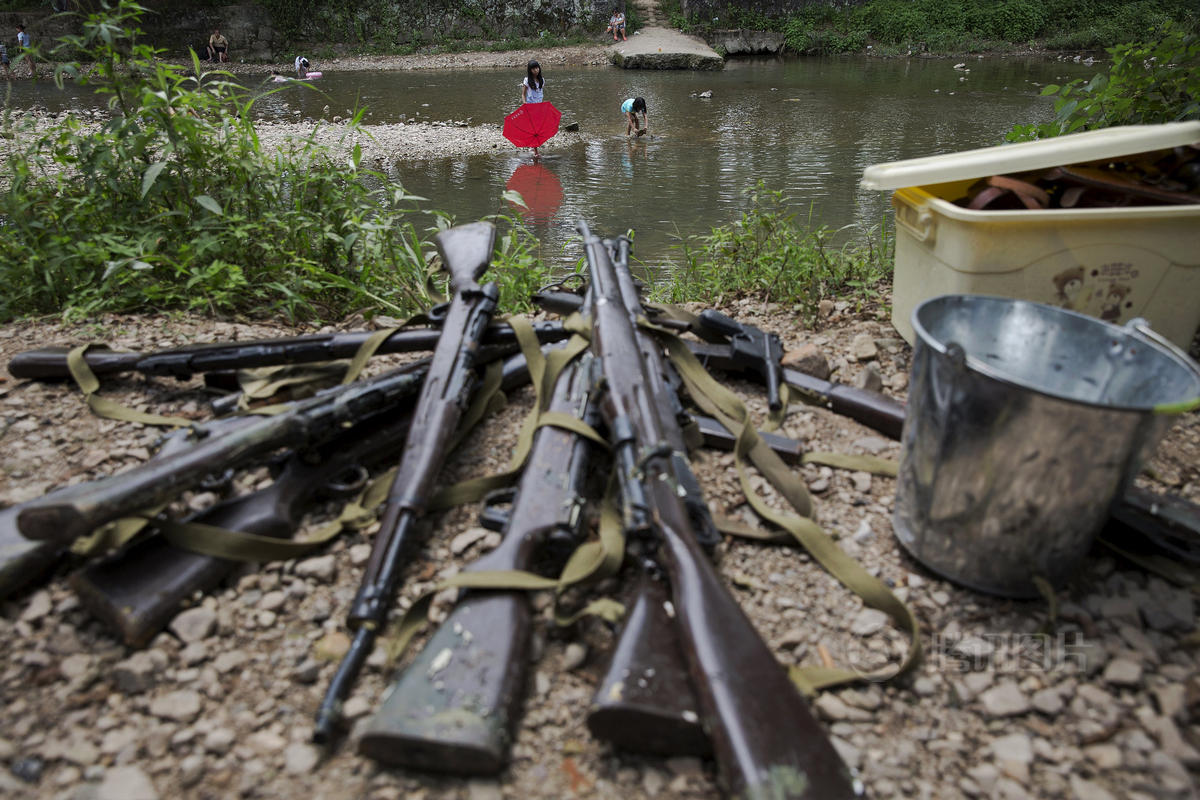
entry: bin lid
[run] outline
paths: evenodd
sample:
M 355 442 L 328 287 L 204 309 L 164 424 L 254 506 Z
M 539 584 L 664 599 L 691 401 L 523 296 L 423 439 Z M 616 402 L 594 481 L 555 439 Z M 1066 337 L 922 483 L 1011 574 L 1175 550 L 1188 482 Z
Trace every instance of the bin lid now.
M 891 190 L 912 186 L 943 183 L 1086 162 L 1185 145 L 1200 143 L 1200 120 L 1150 125 L 1119 126 L 1050 138 L 873 165 L 865 168 L 860 185 L 864 189 Z

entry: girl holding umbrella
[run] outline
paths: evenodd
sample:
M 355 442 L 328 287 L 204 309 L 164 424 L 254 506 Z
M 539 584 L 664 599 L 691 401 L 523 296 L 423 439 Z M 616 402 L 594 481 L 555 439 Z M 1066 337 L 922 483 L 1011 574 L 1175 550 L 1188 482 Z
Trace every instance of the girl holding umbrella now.
M 502 135 L 518 147 L 532 147 L 535 158 L 540 155 L 538 147 L 557 133 L 562 113 L 551 103 L 544 101 L 544 78 L 541 73 L 540 64 L 535 60 L 530 60 L 527 66 L 527 75 L 522 84 L 522 105 L 505 118 Z
M 544 80 L 539 62 L 535 59 L 531 59 L 527 65 L 527 75 L 522 83 L 522 103 L 541 103 L 544 99 Z M 534 146 L 533 151 L 535 157 L 539 155 L 538 147 Z

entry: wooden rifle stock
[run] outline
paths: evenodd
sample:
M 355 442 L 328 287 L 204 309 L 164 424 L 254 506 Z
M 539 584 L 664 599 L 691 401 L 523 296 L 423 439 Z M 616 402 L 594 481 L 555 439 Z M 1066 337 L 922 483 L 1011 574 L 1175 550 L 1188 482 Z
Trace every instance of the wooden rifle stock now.
M 643 363 L 634 333 L 634 321 L 623 298 L 614 266 L 604 246 L 580 222 L 596 305 L 592 344 L 602 364 L 607 390 L 604 406 L 617 463 L 627 530 L 653 547 L 669 584 L 680 638 L 706 727 L 710 732 L 724 790 L 734 798 L 848 799 L 856 795 L 847 769 L 779 663 L 725 587 L 691 532 L 692 522 L 680 496 L 680 484 L 673 473 L 674 461 L 667 455 L 665 427 L 673 424 L 647 396 L 648 375 L 655 367 Z
M 75 574 L 70 581 L 85 608 L 119 634 L 127 646 L 142 647 L 174 617 L 193 593 L 209 591 L 229 574 L 237 562 L 181 549 L 159 535 L 151 535 Z M 306 512 L 323 494 L 332 494 L 334 482 L 357 468 L 365 468 L 394 451 L 408 430 L 411 409 L 405 408 L 362 422 L 317 452 L 293 452 L 274 481 L 263 489 L 221 503 L 192 518 L 192 522 L 273 538 L 290 538 Z
M 32 540 L 23 535 L 18 526 L 18 517 L 28 504 L 39 502 L 40 498 L 0 510 L 0 600 L 41 578 L 64 556 L 70 545 L 69 541 L 48 540 Z M 160 463 L 192 446 L 184 431 L 176 431 L 165 436 L 158 450 L 148 463 Z M 232 429 L 242 421 L 232 420 L 213 421 L 210 429 L 218 436 L 222 425 Z
M 470 774 L 494 774 L 505 766 L 526 683 L 531 616 L 528 598 L 523 591 L 471 590 L 464 592 L 452 612 L 390 689 L 359 743 L 360 752 L 381 762 L 416 768 Z M 581 435 L 548 425 L 537 431 L 505 525 L 505 534 L 499 547 L 467 566 L 467 571 L 530 570 L 540 547 L 550 539 L 579 540 L 584 523 L 583 508 L 594 447 Z M 588 421 L 592 417 L 588 402 L 592 380 L 591 357 L 585 354 L 564 369 L 557 382 L 548 410 Z
M 485 221 L 447 229 L 435 238 L 445 268 L 450 274 L 454 293 L 429 371 L 420 393 L 395 480 L 391 487 L 379 530 L 358 591 L 347 617 L 354 636 L 317 712 L 313 739 L 320 743 L 330 742 L 339 724 L 342 704 L 368 657 L 380 629 L 384 625 L 402 567 L 402 561 L 430 495 L 447 450 L 477 384 L 474 369 L 481 340 L 496 305 L 498 291 L 494 282 L 481 286 L 477 282 L 486 270 L 495 245 L 495 227 Z

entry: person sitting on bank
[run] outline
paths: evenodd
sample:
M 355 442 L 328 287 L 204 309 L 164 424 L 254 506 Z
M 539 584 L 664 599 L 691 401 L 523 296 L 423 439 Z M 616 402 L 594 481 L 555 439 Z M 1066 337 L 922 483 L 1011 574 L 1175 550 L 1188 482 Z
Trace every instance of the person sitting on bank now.
M 209 63 L 221 62 L 228 62 L 228 40 L 221 34 L 219 29 L 214 29 L 207 46 L 208 58 Z
M 608 28 L 606 28 L 606 32 L 612 31 L 614 41 L 618 41 L 618 31 L 621 39 L 627 41 L 625 33 L 625 15 L 621 12 L 619 8 L 614 7 Z
M 310 67 L 310 63 L 307 58 L 301 56 L 297 56 L 294 62 L 294 66 L 297 78 L 303 79 L 307 77 L 308 71 Z

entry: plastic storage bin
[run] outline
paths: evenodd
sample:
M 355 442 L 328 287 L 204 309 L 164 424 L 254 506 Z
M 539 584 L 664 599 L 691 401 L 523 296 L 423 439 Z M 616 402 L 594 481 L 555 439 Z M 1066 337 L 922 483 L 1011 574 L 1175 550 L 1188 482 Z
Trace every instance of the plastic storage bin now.
M 1200 143 L 1200 121 L 1156 125 L 1118 127 L 1048 139 L 870 166 L 863 172 L 863 188 L 891 191 L 897 226 L 892 322 L 903 337 L 913 344 L 912 311 L 921 301 L 942 294 L 986 294 L 1036 301 L 1085 313 L 1116 324 L 1144 316 L 1155 330 L 1186 349 L 1200 324 L 1200 205 L 1030 210 L 974 211 L 953 204 L 980 177 L 1082 163 Z

